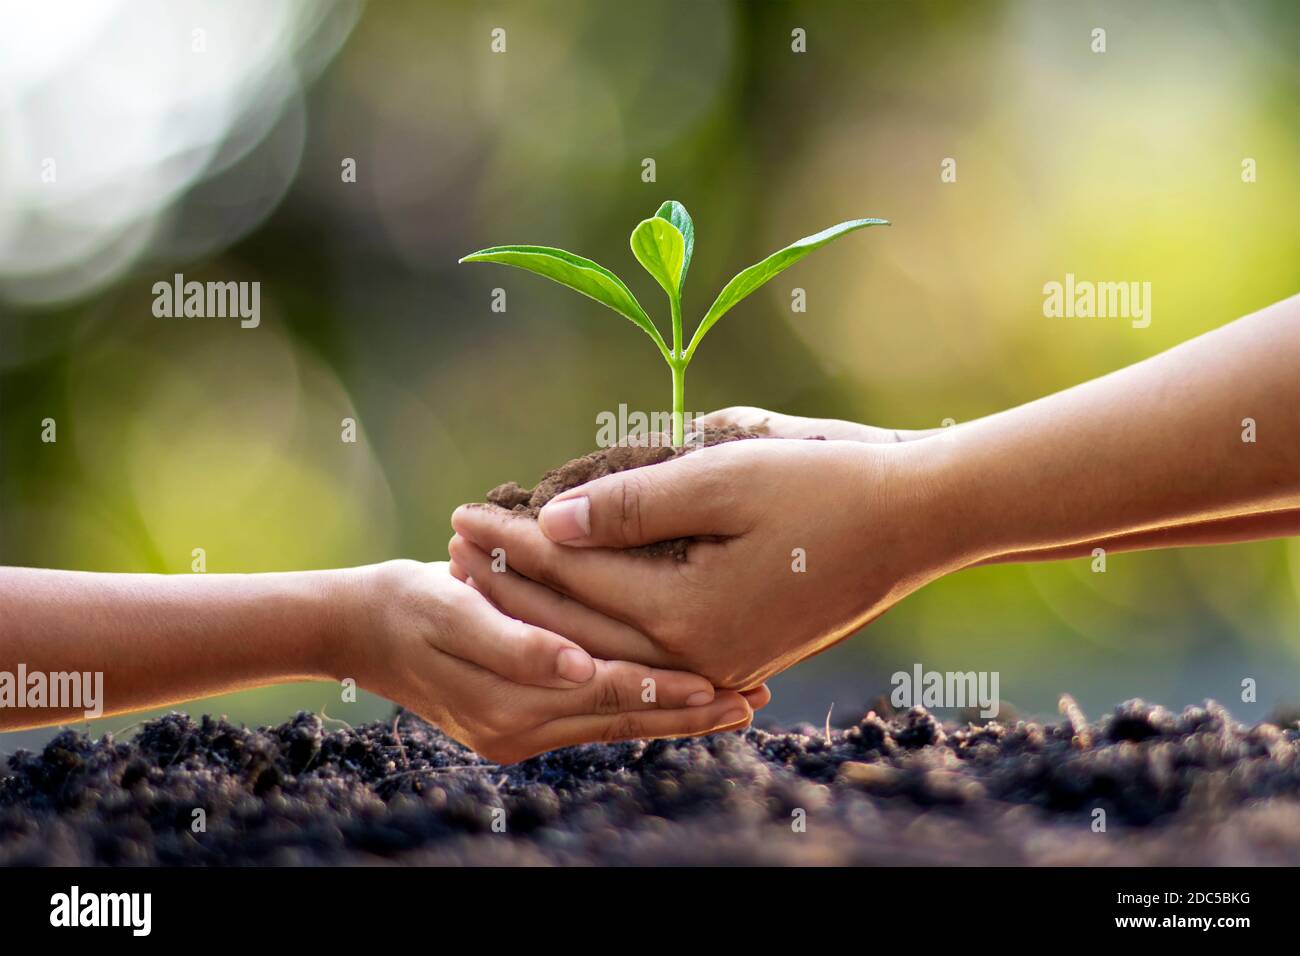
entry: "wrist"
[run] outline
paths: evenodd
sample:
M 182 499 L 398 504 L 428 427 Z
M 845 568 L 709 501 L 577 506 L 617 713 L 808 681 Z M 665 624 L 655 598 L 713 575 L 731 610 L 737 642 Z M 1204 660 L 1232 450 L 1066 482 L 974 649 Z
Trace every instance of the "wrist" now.
M 317 592 L 317 611 L 311 639 L 316 670 L 322 679 L 338 681 L 348 677 L 357 678 L 355 649 L 365 644 L 366 636 L 375 632 L 374 614 L 377 571 L 382 564 L 317 572 L 320 585 Z
M 968 461 L 961 455 L 955 434 L 945 433 L 881 448 L 889 463 L 887 480 L 891 506 L 902 525 L 904 538 L 915 543 L 917 573 L 931 579 L 986 560 L 997 551 L 990 545 L 996 538 L 985 525 L 986 509 L 980 505 L 979 488 L 973 487 Z
M 354 678 L 361 685 L 383 685 L 393 676 L 392 664 L 408 651 L 411 638 L 434 643 L 455 612 L 451 589 L 459 586 L 446 571 L 445 562 L 431 564 L 409 559 L 393 559 L 381 563 L 329 572 L 333 576 L 331 601 L 338 609 L 333 620 L 325 630 L 323 643 L 327 672 L 332 679 Z

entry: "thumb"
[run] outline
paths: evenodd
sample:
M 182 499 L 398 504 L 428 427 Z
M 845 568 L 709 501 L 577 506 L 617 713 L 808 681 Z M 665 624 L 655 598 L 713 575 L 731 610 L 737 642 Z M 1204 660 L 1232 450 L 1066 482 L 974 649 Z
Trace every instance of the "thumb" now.
M 539 528 L 550 540 L 572 546 L 628 548 L 684 537 L 738 534 L 746 525 L 738 481 L 731 480 L 723 445 L 694 451 L 663 463 L 635 468 L 598 479 L 554 497 L 539 513 Z

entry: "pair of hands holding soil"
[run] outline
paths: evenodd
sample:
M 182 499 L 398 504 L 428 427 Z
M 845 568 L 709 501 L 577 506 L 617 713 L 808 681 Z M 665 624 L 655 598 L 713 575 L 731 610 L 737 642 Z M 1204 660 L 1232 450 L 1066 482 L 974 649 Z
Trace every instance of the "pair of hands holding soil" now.
M 551 497 L 536 519 L 482 504 L 455 512 L 449 562 L 392 561 L 360 568 L 256 574 L 116 574 L 0 567 L 0 731 L 114 714 L 284 681 L 345 678 L 412 709 L 493 761 L 511 762 L 557 747 L 590 741 L 690 735 L 743 727 L 768 700 L 767 678 L 842 639 L 927 582 L 974 563 L 1089 558 L 1095 553 L 1225 543 L 1300 533 L 1300 296 L 1295 296 L 1137 364 L 990 417 L 925 432 L 900 432 L 737 408 L 714 414 L 703 424 L 764 430 L 766 436 L 698 448 L 667 461 L 600 477 Z M 94 701 L 5 696 L 23 673 L 48 679 L 64 674 L 102 677 L 103 697 Z M 689 539 L 684 560 L 638 551 L 644 544 Z
M 710 712 L 680 715 L 692 734 L 741 727 L 771 698 L 764 680 L 841 639 L 902 595 L 877 586 L 918 561 L 907 529 L 879 518 L 892 512 L 887 470 L 869 444 L 894 433 L 843 422 L 795 418 L 752 409 L 725 409 L 698 422 L 705 429 L 729 427 L 757 431 L 765 437 L 698 447 L 662 463 L 611 474 L 554 497 L 534 520 L 492 505 L 466 505 L 453 514 L 454 536 L 449 545 L 451 574 L 506 614 L 571 639 L 599 660 L 623 660 L 702 676 L 734 710 L 719 724 Z M 687 538 L 680 557 L 645 546 Z M 845 441 L 780 440 L 832 435 L 853 439 Z M 640 736 L 634 716 L 626 721 L 627 736 Z M 864 561 L 863 543 L 875 544 Z
M 745 727 L 770 698 L 765 679 L 844 637 L 905 592 L 877 586 L 914 562 L 908 528 L 883 523 L 893 491 L 871 443 L 896 434 L 843 422 L 793 418 L 751 409 L 728 409 L 702 419 L 701 426 L 760 430 L 764 437 L 697 448 L 663 463 L 610 474 L 550 500 L 536 520 L 493 505 L 464 506 L 454 514 L 449 566 L 399 562 L 376 566 L 369 579 L 376 614 L 361 630 L 410 642 L 379 659 L 425 661 L 422 666 L 357 675 L 381 692 L 419 711 L 485 756 L 504 764 L 561 745 L 590 741 L 691 735 Z M 689 538 L 684 561 L 665 553 L 645 553 L 645 545 Z M 794 549 L 802 549 L 819 573 L 804 571 Z M 838 441 L 785 440 L 830 434 L 851 439 Z M 870 540 L 877 560 L 864 562 L 860 546 Z

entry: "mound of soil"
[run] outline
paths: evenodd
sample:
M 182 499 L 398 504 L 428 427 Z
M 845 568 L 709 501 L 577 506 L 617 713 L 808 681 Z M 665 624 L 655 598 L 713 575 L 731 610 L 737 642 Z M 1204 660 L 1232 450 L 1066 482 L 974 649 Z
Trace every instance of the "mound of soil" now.
M 175 714 L 144 724 L 129 742 L 64 731 L 39 754 L 19 751 L 0 780 L 0 864 L 293 864 L 393 862 L 431 864 L 825 864 L 1215 864 L 1300 863 L 1300 729 L 1264 723 L 1247 728 L 1214 703 L 1176 713 L 1131 700 L 1093 724 L 1066 698 L 1062 723 L 944 724 L 919 707 L 887 718 L 871 712 L 847 729 L 752 730 L 689 740 L 597 744 L 564 749 L 504 769 L 487 763 L 409 713 L 393 722 L 327 730 L 318 716 L 303 714 L 278 727 L 249 730 L 207 716 L 199 722 Z
M 535 520 L 545 504 L 561 493 L 607 475 L 664 462 L 701 448 L 738 440 L 766 437 L 762 432 L 729 426 L 721 428 L 704 427 L 692 433 L 683 448 L 672 448 L 670 436 L 656 434 L 647 438 L 592 452 L 545 473 L 536 486 L 528 490 L 512 481 L 498 486 L 487 493 L 486 500 L 491 504 Z M 672 556 L 677 560 L 686 561 L 689 539 L 675 539 L 632 549 L 633 553 Z

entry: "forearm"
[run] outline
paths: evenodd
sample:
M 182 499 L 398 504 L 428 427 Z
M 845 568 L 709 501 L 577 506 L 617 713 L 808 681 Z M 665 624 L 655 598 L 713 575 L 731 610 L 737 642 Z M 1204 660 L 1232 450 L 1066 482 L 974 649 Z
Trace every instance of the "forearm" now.
M 0 567 L 0 674 L 18 675 L 20 665 L 27 674 L 102 674 L 102 699 L 96 703 L 108 714 L 170 704 L 183 700 L 276 682 L 330 677 L 333 651 L 348 603 L 338 600 L 348 583 L 350 571 L 328 571 L 233 575 L 106 574 Z M 0 706 L 0 729 L 8 730 L 83 718 L 88 707 L 51 707 L 48 700 L 41 707 Z
M 976 563 L 985 564 L 1061 560 L 1091 556 L 1098 547 L 1108 554 L 1168 548 L 1198 547 L 1245 542 L 1300 534 L 1300 509 L 1287 509 L 1248 514 L 1168 526 L 1032 550 L 1009 552 L 988 557 Z
M 1031 404 L 964 425 L 937 443 L 925 442 L 935 466 L 925 487 L 937 489 L 937 503 L 956 514 L 965 559 L 974 561 L 1125 537 L 1130 545 L 1157 529 L 1190 541 L 1201 532 L 1173 532 L 1168 529 L 1197 524 L 1220 531 L 1243 515 L 1300 508 L 1300 297 L 1294 297 L 1138 364 Z M 1257 441 L 1242 441 L 1242 420 L 1255 420 Z

